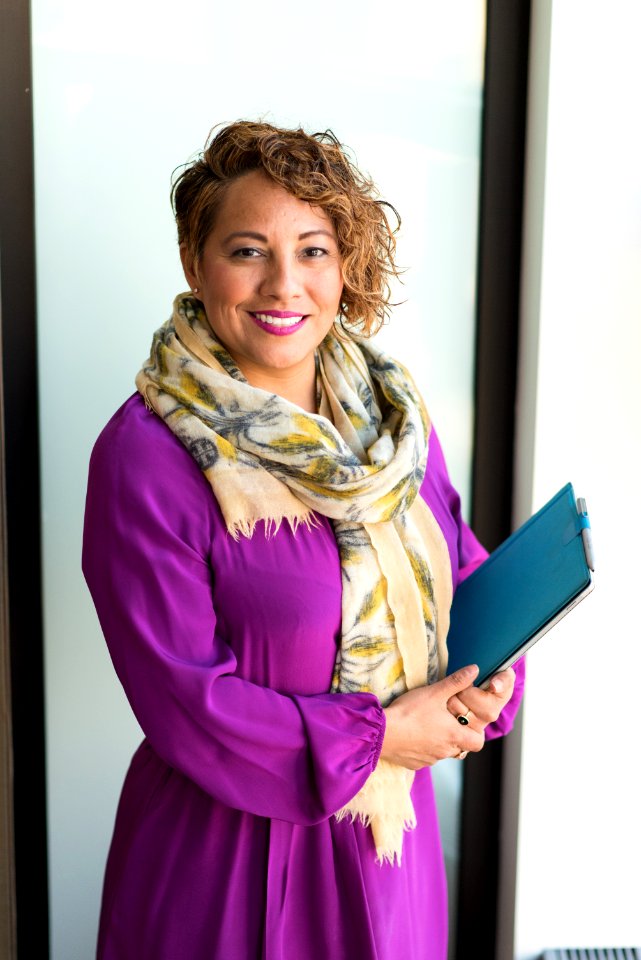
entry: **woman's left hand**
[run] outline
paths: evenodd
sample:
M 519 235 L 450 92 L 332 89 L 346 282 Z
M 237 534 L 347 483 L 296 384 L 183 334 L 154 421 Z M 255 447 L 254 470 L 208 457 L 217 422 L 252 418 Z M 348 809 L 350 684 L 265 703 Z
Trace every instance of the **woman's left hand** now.
M 452 696 L 447 703 L 448 710 L 455 717 L 467 717 L 468 724 L 471 730 L 482 732 L 488 724 L 496 721 L 502 709 L 512 696 L 515 680 L 515 671 L 510 668 L 495 675 L 490 682 L 488 688 L 484 690 L 472 685 Z

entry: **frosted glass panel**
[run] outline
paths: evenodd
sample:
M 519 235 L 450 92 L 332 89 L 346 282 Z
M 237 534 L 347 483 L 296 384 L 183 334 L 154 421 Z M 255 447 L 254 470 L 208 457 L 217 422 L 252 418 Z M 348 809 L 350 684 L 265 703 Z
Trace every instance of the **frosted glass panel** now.
M 84 960 L 93 950 L 103 868 L 122 777 L 140 735 L 114 676 L 80 571 L 81 526 L 87 464 L 91 446 L 102 425 L 133 389 L 133 377 L 147 351 L 152 331 L 167 317 L 174 294 L 184 288 L 168 197 L 171 171 L 201 148 L 210 125 L 241 117 L 336 131 L 404 217 L 398 259 L 408 269 L 396 299 L 405 301 L 381 336 L 389 350 L 412 367 L 442 438 L 456 485 L 468 503 L 472 421 L 472 378 L 480 128 L 485 4 L 477 0 L 457 2 L 326 2 L 321 8 L 292 4 L 216 4 L 187 0 L 180 4 L 118 0 L 102 7 L 84 0 L 33 0 L 38 295 L 43 484 L 48 772 L 53 960 Z M 460 766 L 443 764 L 437 770 L 446 854 L 454 876 Z

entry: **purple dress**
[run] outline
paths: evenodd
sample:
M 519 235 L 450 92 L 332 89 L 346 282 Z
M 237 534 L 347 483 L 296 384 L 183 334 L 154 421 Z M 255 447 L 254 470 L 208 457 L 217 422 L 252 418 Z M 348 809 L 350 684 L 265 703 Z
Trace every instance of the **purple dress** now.
M 377 865 L 370 829 L 331 816 L 357 792 L 377 762 L 384 733 L 384 713 L 373 694 L 327 694 L 340 635 L 341 585 L 339 555 L 329 520 L 293 535 L 285 523 L 275 537 L 266 540 L 259 526 L 252 540 L 229 537 L 212 490 L 187 450 L 135 394 L 114 416 L 97 441 L 91 460 L 85 527 L 83 567 L 118 675 L 146 737 L 134 756 L 123 787 L 106 871 L 98 946 L 99 960 L 399 960 L 445 960 L 447 933 L 446 887 L 430 770 L 418 771 L 412 793 L 419 826 L 405 835 L 402 868 Z M 458 496 L 451 486 L 436 435 L 432 431 L 426 476 L 421 491 L 447 538 L 455 581 L 486 555 L 460 517 Z M 495 737 L 509 730 L 521 696 L 522 668 L 513 698 L 487 734 Z

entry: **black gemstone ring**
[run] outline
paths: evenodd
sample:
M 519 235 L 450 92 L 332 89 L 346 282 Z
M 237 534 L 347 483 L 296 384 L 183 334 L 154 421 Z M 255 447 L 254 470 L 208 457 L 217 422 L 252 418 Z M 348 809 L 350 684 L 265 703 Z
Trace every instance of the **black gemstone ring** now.
M 469 724 L 469 719 L 468 719 L 471 712 L 469 709 L 465 715 L 459 715 L 458 714 L 457 719 L 460 724 L 465 726 Z

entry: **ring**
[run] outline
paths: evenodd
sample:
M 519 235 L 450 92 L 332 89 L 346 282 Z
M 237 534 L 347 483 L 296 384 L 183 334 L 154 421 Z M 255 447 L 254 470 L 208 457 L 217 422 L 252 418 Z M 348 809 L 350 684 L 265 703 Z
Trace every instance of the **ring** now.
M 455 759 L 460 760 L 464 760 L 467 756 L 469 751 L 465 750 L 464 750 L 455 756 Z
M 458 715 L 457 718 L 458 722 L 462 725 L 465 726 L 469 724 L 469 717 L 471 713 L 469 709 L 465 715 Z

